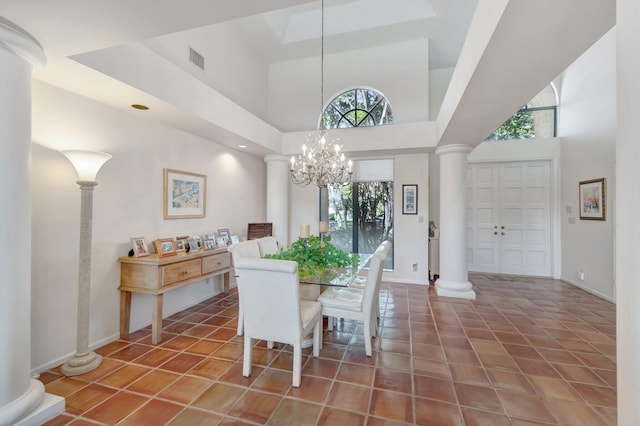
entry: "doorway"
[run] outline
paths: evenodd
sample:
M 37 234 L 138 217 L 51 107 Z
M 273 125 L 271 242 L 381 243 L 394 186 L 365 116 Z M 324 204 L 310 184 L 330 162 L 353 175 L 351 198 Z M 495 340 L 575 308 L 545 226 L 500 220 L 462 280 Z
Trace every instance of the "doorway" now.
M 468 250 L 467 259 L 469 271 L 539 276 L 551 276 L 551 178 L 549 161 L 525 161 L 502 163 L 473 163 L 469 165 L 467 175 L 467 198 Z

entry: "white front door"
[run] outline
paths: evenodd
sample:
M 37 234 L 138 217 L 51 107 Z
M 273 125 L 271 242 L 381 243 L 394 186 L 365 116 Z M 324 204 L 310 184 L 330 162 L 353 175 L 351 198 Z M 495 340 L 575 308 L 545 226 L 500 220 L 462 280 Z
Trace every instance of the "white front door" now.
M 468 271 L 545 276 L 550 276 L 550 249 L 551 245 L 550 230 L 550 163 L 546 161 L 529 161 L 527 162 L 493 163 L 475 163 L 469 165 L 467 177 L 468 201 Z

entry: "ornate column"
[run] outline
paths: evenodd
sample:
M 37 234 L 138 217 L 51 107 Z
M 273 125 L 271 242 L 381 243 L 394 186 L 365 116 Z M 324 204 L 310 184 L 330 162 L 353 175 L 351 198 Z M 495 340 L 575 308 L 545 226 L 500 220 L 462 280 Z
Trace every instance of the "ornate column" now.
M 39 43 L 16 25 L 0 17 L 0 181 L 5 182 L 0 187 L 0 219 L 0 329 L 0 425 L 41 424 L 64 411 L 64 399 L 46 394 L 42 383 L 31 378 L 31 159 L 31 89 L 32 67 L 45 65 L 46 59 Z
M 267 181 L 266 210 L 267 222 L 273 222 L 274 235 L 281 247 L 286 247 L 288 243 L 288 216 L 289 202 L 288 191 L 289 169 L 289 158 L 285 156 L 275 154 L 266 156 L 264 160 L 267 164 Z
M 440 158 L 440 277 L 435 283 L 438 296 L 475 299 L 476 295 L 472 288 L 472 284 L 468 280 L 467 259 L 466 254 L 467 248 L 466 189 L 467 155 L 473 148 L 468 145 L 445 145 L 435 149 Z

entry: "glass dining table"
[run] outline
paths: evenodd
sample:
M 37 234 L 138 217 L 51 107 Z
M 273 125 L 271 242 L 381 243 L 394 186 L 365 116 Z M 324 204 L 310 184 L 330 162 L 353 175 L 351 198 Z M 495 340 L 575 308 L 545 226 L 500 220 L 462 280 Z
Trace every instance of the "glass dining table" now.
M 299 282 L 302 284 L 312 284 L 324 286 L 344 287 L 348 287 L 368 264 L 373 254 L 349 253 L 353 260 L 352 265 L 347 267 L 338 267 L 326 266 L 321 270 L 307 275 L 304 266 L 299 269 L 300 275 Z

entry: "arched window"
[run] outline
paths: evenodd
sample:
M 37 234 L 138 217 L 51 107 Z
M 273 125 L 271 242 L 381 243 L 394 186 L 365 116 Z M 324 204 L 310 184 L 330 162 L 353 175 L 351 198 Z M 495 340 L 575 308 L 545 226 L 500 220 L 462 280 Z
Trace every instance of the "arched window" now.
M 356 88 L 344 92 L 337 96 L 328 104 L 323 113 L 321 119 L 320 127 L 325 129 L 370 126 L 389 124 L 393 123 L 393 116 L 391 108 L 387 99 L 380 93 L 372 89 L 360 88 Z
M 543 138 L 550 138 L 556 136 L 557 111 L 557 97 L 555 89 L 552 84 L 549 84 L 537 95 L 491 134 L 486 140 L 507 140 L 520 139 Z

